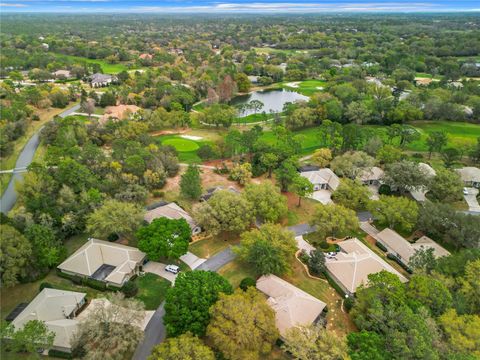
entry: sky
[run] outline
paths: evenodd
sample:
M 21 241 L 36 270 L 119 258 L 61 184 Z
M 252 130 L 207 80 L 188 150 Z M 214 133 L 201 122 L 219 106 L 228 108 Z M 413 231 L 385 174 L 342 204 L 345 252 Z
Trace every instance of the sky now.
M 339 13 L 388 12 L 451 12 L 455 11 L 480 12 L 480 0 L 429 0 L 425 1 L 413 0 L 323 0 L 259 0 L 255 1 L 239 0 L 212 1 L 208 0 L 139 0 L 135 1 L 127 0 L 0 0 L 0 12 L 49 12 L 53 13 L 64 12 L 109 13 L 115 12 L 126 13 Z

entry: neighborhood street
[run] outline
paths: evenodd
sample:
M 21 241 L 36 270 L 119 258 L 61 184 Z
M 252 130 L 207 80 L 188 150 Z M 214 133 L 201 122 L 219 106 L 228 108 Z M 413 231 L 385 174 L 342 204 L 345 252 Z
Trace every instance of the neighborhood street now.
M 16 181 L 22 181 L 23 177 L 22 173 L 26 167 L 30 166 L 40 142 L 39 134 L 43 127 L 42 127 L 31 137 L 22 150 L 18 157 L 13 174 L 10 180 L 7 188 L 2 195 L 0 202 L 0 211 L 6 214 L 14 207 L 17 197 L 15 186 Z M 62 112 L 59 116 L 63 118 L 70 115 L 81 107 L 78 104 Z M 15 169 L 19 169 L 18 173 Z

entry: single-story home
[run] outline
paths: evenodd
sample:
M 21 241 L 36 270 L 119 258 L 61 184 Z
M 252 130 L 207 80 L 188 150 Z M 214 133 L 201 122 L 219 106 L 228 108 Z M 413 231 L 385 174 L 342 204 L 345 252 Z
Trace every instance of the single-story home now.
M 200 201 L 208 201 L 215 193 L 219 191 L 224 190 L 230 191 L 230 192 L 239 194 L 241 192 L 232 186 L 225 188 L 222 186 L 217 186 L 215 187 L 214 187 L 207 189 L 206 193 L 202 194 L 200 197 Z
M 426 197 L 425 196 L 428 191 L 427 187 L 422 187 L 414 189 L 411 189 L 410 192 L 411 196 L 417 201 L 421 202 L 426 201 Z M 436 176 L 436 172 L 430 165 L 426 163 L 421 162 L 417 164 L 419 169 L 427 178 L 432 178 Z
M 61 272 L 72 275 L 78 275 L 84 277 L 88 277 L 97 280 L 102 281 L 115 286 L 120 287 L 131 278 L 138 273 L 146 259 L 146 254 L 136 248 L 111 242 L 90 238 L 84 245 L 57 267 Z
M 52 73 L 52 76 L 53 74 L 55 78 L 60 79 L 70 79 L 72 76 L 71 72 L 68 70 L 58 70 Z
M 381 168 L 374 166 L 373 167 L 367 168 L 361 170 L 357 177 L 364 185 L 372 185 L 379 186 L 382 179 L 384 175 L 384 172 Z
M 106 106 L 104 114 L 97 120 L 101 125 L 105 125 L 109 119 L 122 120 L 127 119 L 133 114 L 137 113 L 141 108 L 135 105 L 129 105 L 122 104 L 114 106 Z
M 269 297 L 267 301 L 270 306 L 275 312 L 275 317 L 276 325 L 282 337 L 286 335 L 287 330 L 295 326 L 302 325 L 307 325 L 316 322 L 319 318 L 327 304 L 289 283 L 274 275 L 265 275 L 257 279 L 256 288 Z
M 382 259 L 358 239 L 354 238 L 337 243 L 341 250 L 332 258 L 326 258 L 326 267 L 329 274 L 344 292 L 349 295 L 354 295 L 359 285 L 366 285 L 368 282 L 368 275 L 377 273 L 384 270 L 397 275 L 402 282 L 406 282 L 408 280 L 390 265 Z
M 338 177 L 331 169 L 327 168 L 323 168 L 318 170 L 308 171 L 304 171 L 300 172 L 300 175 L 308 179 L 314 186 L 314 191 L 321 190 L 326 190 L 335 191 L 338 187 L 340 185 L 340 181 Z
M 259 76 L 249 75 L 251 76 L 248 76 L 249 81 L 253 84 L 257 84 L 259 79 Z
M 460 169 L 456 169 L 465 185 L 465 186 L 470 187 L 480 188 L 480 168 L 474 167 L 464 167 Z
M 100 87 L 107 86 L 113 82 L 114 82 L 118 81 L 116 77 L 111 75 L 99 73 L 94 73 L 96 74 L 91 75 L 89 79 L 92 87 Z
M 71 352 L 71 341 L 73 336 L 77 329 L 78 321 L 76 318 L 79 312 L 85 304 L 85 300 L 86 294 L 84 293 L 45 288 L 24 308 L 24 310 L 15 317 L 12 322 L 16 331 L 20 329 L 29 321 L 34 320 L 43 321 L 48 329 L 55 333 L 53 345 L 55 349 L 67 352 Z
M 422 249 L 433 248 L 434 250 L 434 255 L 436 258 L 449 255 L 450 253 L 438 244 L 428 237 L 424 236 L 419 239 L 414 243 L 411 243 L 389 227 L 377 233 L 376 236 L 376 240 L 387 249 L 387 252 L 397 257 L 404 265 L 408 266 L 411 258 L 416 252 Z
M 163 217 L 170 219 L 185 219 L 189 225 L 192 231 L 192 235 L 197 235 L 202 231 L 201 227 L 197 225 L 193 218 L 187 212 L 174 202 L 170 202 L 172 203 L 163 204 L 157 207 L 147 211 L 144 216 L 144 220 L 150 223 L 155 219 Z

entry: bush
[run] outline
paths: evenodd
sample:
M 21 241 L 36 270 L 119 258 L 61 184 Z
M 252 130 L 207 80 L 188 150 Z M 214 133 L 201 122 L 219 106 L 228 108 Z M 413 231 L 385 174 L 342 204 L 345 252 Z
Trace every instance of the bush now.
M 203 160 L 207 160 L 215 158 L 217 155 L 214 149 L 211 145 L 207 144 L 205 144 L 201 146 L 200 147 L 197 151 L 197 155 Z
M 77 285 L 81 285 L 83 280 L 80 276 L 76 275 L 73 275 L 65 273 L 57 269 L 57 276 L 70 280 L 75 284 Z
M 40 117 L 36 114 L 35 113 L 32 117 L 32 120 L 35 121 L 39 121 L 40 119 Z
M 424 158 L 423 154 L 419 153 L 416 153 L 412 154 L 412 157 L 416 159 L 422 159 Z
M 310 252 L 310 256 L 308 260 L 308 267 L 310 272 L 314 274 L 319 275 L 326 271 L 325 262 L 325 256 L 323 252 L 321 250 L 315 249 Z
M 104 282 L 97 280 L 88 278 L 84 278 L 82 282 L 83 285 L 87 286 L 100 291 L 104 291 L 107 290 L 106 282 L 105 284 Z
M 129 298 L 135 296 L 138 292 L 138 287 L 136 283 L 132 281 L 129 281 L 125 283 L 121 289 L 122 292 L 124 293 L 125 297 Z
M 156 197 L 164 197 L 164 195 L 165 195 L 163 191 L 155 190 L 153 191 L 152 192 L 153 196 Z
M 323 249 L 328 249 L 330 246 L 326 241 L 322 241 L 319 243 L 319 247 Z
M 355 303 L 355 300 L 353 296 L 350 296 L 344 300 L 344 306 L 346 311 L 349 312 L 353 307 Z
M 114 233 L 111 234 L 107 236 L 107 240 L 110 242 L 113 242 L 119 239 L 119 238 L 118 234 Z
M 375 243 L 376 246 L 385 252 L 387 251 L 387 249 L 384 245 L 377 241 Z
M 379 188 L 378 192 L 379 192 L 380 195 L 391 195 L 391 190 L 389 186 L 385 184 L 382 184 Z
M 394 255 L 389 253 L 388 255 L 387 253 L 387 258 L 393 260 L 397 263 L 406 271 L 410 274 L 414 273 L 413 272 L 413 270 L 403 263 L 398 257 Z
M 299 255 L 299 258 L 302 263 L 307 264 L 308 264 L 310 256 L 307 253 L 304 249 L 302 249 Z
M 48 356 L 51 357 L 65 359 L 73 359 L 73 355 L 71 353 L 60 351 L 61 350 L 50 349 L 48 352 Z
M 42 282 L 39 287 L 39 291 L 40 293 L 43 289 L 48 288 L 53 288 L 55 287 L 51 284 L 47 282 Z
M 242 279 L 239 286 L 243 291 L 246 291 L 248 287 L 254 287 L 256 286 L 256 282 L 253 278 L 249 277 L 245 277 L 247 278 Z

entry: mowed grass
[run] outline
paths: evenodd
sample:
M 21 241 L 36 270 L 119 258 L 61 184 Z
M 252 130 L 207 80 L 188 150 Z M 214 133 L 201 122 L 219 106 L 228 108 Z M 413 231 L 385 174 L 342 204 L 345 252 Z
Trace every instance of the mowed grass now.
M 238 244 L 239 240 L 238 236 L 233 237 L 225 233 L 223 233 L 218 235 L 209 237 L 201 240 L 197 241 L 189 245 L 189 251 L 198 256 L 202 258 L 209 258 L 232 245 Z
M 84 57 L 70 55 L 58 54 L 56 55 L 60 58 L 64 58 L 68 59 L 72 61 L 81 62 L 85 62 L 89 64 L 93 64 L 95 63 L 100 65 L 104 73 L 112 74 L 116 74 L 129 69 L 124 63 L 119 63 L 111 64 L 104 60 L 100 59 L 92 59 Z
M 160 304 L 164 301 L 166 294 L 167 290 L 170 288 L 171 284 L 168 280 L 164 279 L 157 275 L 151 273 L 147 273 L 140 277 L 135 280 L 138 286 L 139 290 L 135 298 L 143 302 L 146 310 L 156 310 Z
M 305 80 L 307 81 L 302 81 L 298 83 L 298 87 L 292 87 L 287 85 L 291 82 L 284 82 L 282 85 L 284 88 L 295 91 L 307 96 L 311 96 L 313 94 L 323 90 L 318 88 L 320 87 L 323 88 L 327 85 L 327 81 L 317 80 Z
M 179 161 L 185 163 L 201 163 L 202 161 L 197 154 L 197 150 L 203 145 L 212 143 L 210 141 L 202 139 L 203 140 L 196 140 L 186 139 L 181 137 L 177 135 L 162 135 L 157 138 L 158 142 L 163 145 L 168 145 L 172 146 L 177 150 L 178 154 Z

